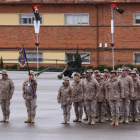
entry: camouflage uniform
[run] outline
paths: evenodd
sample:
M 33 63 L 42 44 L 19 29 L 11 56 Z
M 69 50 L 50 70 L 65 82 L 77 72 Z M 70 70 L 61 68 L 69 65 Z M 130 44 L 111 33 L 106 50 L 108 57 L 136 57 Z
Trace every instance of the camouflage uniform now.
M 96 113 L 97 111 L 98 121 L 96 122 L 104 122 L 104 118 L 105 114 L 106 104 L 105 100 L 106 96 L 106 85 L 104 80 L 103 79 L 100 81 L 98 81 L 100 90 L 99 91 L 97 95 L 96 93 L 97 99 L 97 110 Z
M 107 83 L 106 87 L 107 91 L 107 98 L 109 101 L 109 102 L 111 109 L 111 113 L 112 117 L 117 118 L 119 117 L 119 101 L 122 95 L 122 90 L 123 92 L 122 85 L 122 84 L 120 80 L 116 77 L 113 79 L 111 78 Z
M 99 92 L 99 85 L 96 79 L 92 77 L 88 78 L 87 77 L 84 83 L 84 92 L 86 103 L 86 107 L 88 118 L 88 122 L 85 124 L 92 124 L 91 122 L 91 118 L 94 125 L 95 121 L 94 123 L 94 118 L 96 115 L 96 108 L 97 102 L 95 98 L 97 93 Z
M 61 107 L 63 111 L 64 119 L 65 123 L 67 123 L 67 119 L 70 119 L 70 115 L 71 105 L 72 100 L 71 95 L 71 89 L 70 84 L 67 84 L 67 85 L 63 83 L 63 84 L 60 88 L 58 92 L 57 100 L 61 105 Z
M 138 121 L 138 117 L 139 109 L 138 108 L 139 104 L 139 100 L 138 100 L 140 96 L 140 82 L 137 78 L 137 76 L 134 78 L 132 78 L 133 82 L 134 90 L 134 94 L 130 101 L 130 109 L 131 117 L 131 121 Z M 134 73 L 136 74 L 135 71 Z M 132 72 L 133 74 L 133 71 Z
M 85 118 L 82 120 L 87 120 L 88 119 L 87 114 L 85 102 L 84 100 L 84 106 Z M 82 84 L 82 87 L 85 87 L 83 86 L 84 84 L 84 80 L 85 82 L 86 78 L 82 78 L 81 80 Z
M 111 115 L 109 102 L 106 102 L 106 109 L 108 117 L 106 120 L 107 120 L 107 121 L 111 119 Z M 103 75 L 103 79 L 106 83 L 110 78 L 110 75 L 108 74 L 107 76 Z M 108 72 L 108 73 L 110 72 L 106 69 L 104 69 L 104 72 Z
M 130 110 L 130 99 L 128 98 L 133 97 L 134 91 L 133 83 L 132 79 L 129 75 L 125 74 L 121 74 L 123 75 L 119 76 L 119 78 L 122 82 L 123 92 L 123 94 L 121 98 L 122 98 L 122 101 L 120 105 L 120 109 L 121 119 L 120 123 L 126 122 L 124 123 L 129 123 L 128 118 Z
M 76 117 L 77 118 L 73 121 L 75 122 L 79 121 L 80 123 L 82 118 L 83 112 L 84 102 L 82 101 L 84 101 L 83 86 L 82 80 L 78 79 L 80 80 L 78 81 L 75 80 L 72 84 L 71 88 L 72 96 L 72 102 L 75 102 L 73 104 L 74 106 Z
M 1 107 L 3 115 L 3 119 L 2 122 L 5 122 L 7 119 L 7 123 L 9 121 L 10 109 L 10 99 L 12 98 L 14 91 L 14 84 L 12 80 L 7 76 L 8 77 L 4 78 L 0 79 L 0 97 Z M 4 70 L 3 69 L 2 74 L 7 74 L 7 72 L 8 71 Z
M 23 84 L 23 97 L 25 100 L 25 104 L 27 109 L 28 117 L 34 118 L 36 115 L 36 110 L 37 106 L 36 102 L 37 96 L 36 92 L 37 90 L 37 81 L 34 77 L 33 79 L 29 79 L 25 80 L 25 82 Z M 29 83 L 32 89 L 33 93 L 32 93 L 30 88 L 29 85 Z M 35 95 L 34 97 L 32 96 Z

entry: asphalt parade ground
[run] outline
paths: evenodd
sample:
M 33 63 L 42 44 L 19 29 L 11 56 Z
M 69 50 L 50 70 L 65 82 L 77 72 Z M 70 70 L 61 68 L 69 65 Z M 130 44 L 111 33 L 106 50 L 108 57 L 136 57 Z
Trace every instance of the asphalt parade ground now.
M 75 118 L 73 105 L 71 112 L 71 121 L 70 125 L 62 125 L 61 123 L 63 120 L 63 115 L 60 104 L 57 103 L 57 98 L 58 90 L 62 83 L 62 80 L 57 79 L 58 72 L 46 72 L 42 74 L 37 78 L 38 82 L 38 86 L 37 95 L 38 95 L 37 102 L 37 108 L 36 113 L 35 124 L 25 124 L 24 122 L 27 118 L 27 113 L 24 100 L 22 97 L 22 85 L 25 79 L 28 78 L 28 72 L 8 72 L 9 76 L 13 81 L 15 86 L 15 91 L 12 99 L 10 108 L 11 110 L 10 119 L 10 123 L 0 123 L 0 139 L 3 140 L 140 140 L 140 121 L 137 123 L 121 124 L 118 126 L 109 126 L 110 122 L 100 123 L 93 125 L 85 125 L 84 122 L 80 123 L 74 123 L 73 120 Z M 0 109 L 0 119 L 2 119 L 2 113 Z M 70 82 L 74 81 L 72 78 Z M 0 77 L 1 79 L 1 74 Z

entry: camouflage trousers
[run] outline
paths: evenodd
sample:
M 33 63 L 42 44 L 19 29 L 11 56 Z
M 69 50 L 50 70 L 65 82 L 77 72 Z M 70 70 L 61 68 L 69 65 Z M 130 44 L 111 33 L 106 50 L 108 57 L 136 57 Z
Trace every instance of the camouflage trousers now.
M 35 117 L 36 115 L 36 109 L 37 107 L 36 102 L 36 98 L 31 98 L 33 99 L 25 99 L 25 103 L 27 110 L 28 116 L 32 116 Z
M 139 109 L 138 108 L 139 104 L 139 100 L 131 100 L 130 103 L 130 113 L 134 115 L 138 115 L 139 113 Z
M 74 106 L 75 114 L 78 115 L 83 115 L 83 112 L 84 102 L 74 102 L 73 104 Z
M 97 116 L 105 116 L 106 103 L 102 102 L 97 102 L 97 112 L 96 110 Z
M 84 101 L 84 111 L 87 116 L 86 106 Z
M 120 103 L 119 105 L 119 100 L 110 100 L 109 102 L 111 110 L 111 116 L 115 118 L 119 118 L 119 109 Z
M 90 117 L 96 117 L 96 108 L 97 102 L 94 98 L 93 100 L 86 100 L 86 106 L 87 116 Z
M 110 106 L 109 102 L 106 102 L 106 110 L 108 115 L 111 116 Z
M 130 99 L 128 98 L 122 98 L 122 101 L 120 105 L 120 115 L 123 116 L 129 116 L 130 110 Z
M 62 105 L 61 108 L 62 108 L 64 117 L 70 117 L 70 115 L 71 105 Z
M 10 113 L 10 99 L 1 99 L 1 108 L 4 116 L 5 115 L 9 115 Z

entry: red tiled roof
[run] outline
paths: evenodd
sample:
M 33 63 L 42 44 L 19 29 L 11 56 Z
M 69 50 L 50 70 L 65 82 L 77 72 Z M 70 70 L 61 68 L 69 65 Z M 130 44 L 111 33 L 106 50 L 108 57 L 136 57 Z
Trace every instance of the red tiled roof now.
M 73 3 L 127 3 L 125 2 L 132 3 L 136 2 L 135 3 L 137 2 L 138 4 L 140 1 L 140 0 L 0 0 L 1 5 L 3 3 L 51 3 L 54 4 L 52 3 L 57 4 L 61 3 L 59 4 L 63 3 L 66 4 L 71 3 L 75 4 Z

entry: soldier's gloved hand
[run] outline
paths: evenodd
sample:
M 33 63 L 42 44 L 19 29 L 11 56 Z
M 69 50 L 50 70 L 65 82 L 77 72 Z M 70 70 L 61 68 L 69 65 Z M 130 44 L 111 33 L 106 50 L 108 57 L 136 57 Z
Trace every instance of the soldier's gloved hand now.
M 118 100 L 121 102 L 122 102 L 122 99 Z

